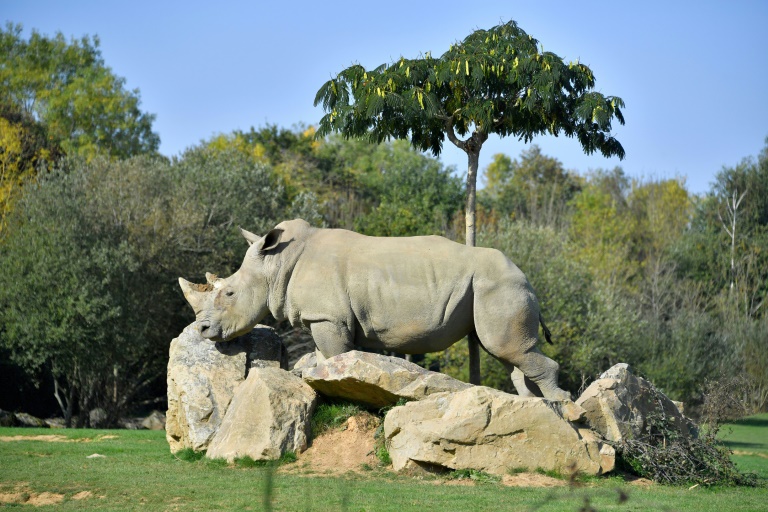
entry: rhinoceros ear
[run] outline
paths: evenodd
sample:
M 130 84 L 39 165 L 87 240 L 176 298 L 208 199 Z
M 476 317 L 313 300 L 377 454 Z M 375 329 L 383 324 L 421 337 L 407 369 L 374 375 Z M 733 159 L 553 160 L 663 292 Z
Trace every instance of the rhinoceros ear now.
M 261 240 L 262 237 L 253 233 L 250 232 L 242 228 L 240 228 L 241 233 L 248 242 L 249 245 L 252 245 L 260 240 Z
M 258 253 L 265 253 L 265 252 L 275 248 L 279 243 L 284 230 L 279 228 L 273 228 L 263 237 L 259 243 L 258 248 Z

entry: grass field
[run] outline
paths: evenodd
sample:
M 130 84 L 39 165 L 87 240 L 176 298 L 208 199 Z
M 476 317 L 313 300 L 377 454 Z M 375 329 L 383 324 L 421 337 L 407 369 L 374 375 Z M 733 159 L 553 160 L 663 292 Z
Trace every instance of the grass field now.
M 764 481 L 768 480 L 768 414 L 762 414 L 743 419 L 723 427 L 720 433 L 724 443 L 735 453 L 732 457 L 739 469 L 743 472 L 755 473 Z M 768 510 L 767 504 L 764 510 Z
M 542 511 L 577 511 L 588 502 L 597 511 L 689 510 L 698 512 L 755 511 L 768 510 L 768 413 L 745 419 L 724 429 L 727 444 L 738 454 L 733 456 L 740 468 L 757 473 L 762 478 L 759 488 L 725 488 L 634 486 L 615 476 L 590 480 L 579 487 L 541 488 L 509 488 L 497 482 L 452 485 L 452 481 L 436 478 L 419 479 L 394 474 L 384 469 L 374 469 L 342 477 L 275 472 L 269 468 L 233 466 L 214 461 L 187 462 L 171 456 L 162 431 L 64 430 L 0 428 L 0 506 L 34 509 L 36 504 L 50 510 L 180 510 L 373 511 Z M 28 436 L 60 436 L 33 440 Z M 15 436 L 25 436 L 24 440 L 7 440 Z M 95 453 L 104 457 L 87 458 Z

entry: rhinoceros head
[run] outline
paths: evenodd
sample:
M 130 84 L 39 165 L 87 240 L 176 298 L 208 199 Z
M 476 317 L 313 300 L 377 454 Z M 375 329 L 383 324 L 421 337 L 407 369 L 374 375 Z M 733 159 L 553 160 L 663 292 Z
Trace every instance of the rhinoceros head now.
M 206 273 L 206 284 L 196 284 L 179 277 L 179 283 L 186 299 L 193 308 L 196 318 L 195 325 L 203 337 L 216 341 L 225 341 L 244 334 L 249 331 L 269 313 L 268 302 L 269 287 L 264 265 L 264 257 L 279 244 L 283 230 L 275 228 L 262 238 L 241 228 L 241 232 L 250 245 L 240 269 L 228 278 L 220 278 L 213 274 Z

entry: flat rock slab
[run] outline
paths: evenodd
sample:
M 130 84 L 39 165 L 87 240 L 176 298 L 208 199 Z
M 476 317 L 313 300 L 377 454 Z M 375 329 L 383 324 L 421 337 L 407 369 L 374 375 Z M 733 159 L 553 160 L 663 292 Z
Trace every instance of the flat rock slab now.
M 302 453 L 307 448 L 312 414 L 316 405 L 317 396 L 314 390 L 290 372 L 277 368 L 253 368 L 244 382 L 238 385 L 231 402 L 218 431 L 211 441 L 206 454 L 207 458 L 224 458 L 231 462 L 237 458 L 248 456 L 255 460 L 276 460 L 288 452 Z
M 670 429 L 685 435 L 696 435 L 697 427 L 681 413 L 677 405 L 643 378 L 633 375 L 627 363 L 616 364 L 605 372 L 585 390 L 576 402 L 586 411 L 586 419 L 592 429 L 609 441 L 616 443 L 626 439 L 637 439 L 645 435 L 650 419 L 656 423 L 662 422 Z
M 540 398 L 525 398 L 480 386 L 474 386 L 459 392 L 434 394 L 420 401 L 393 408 L 387 415 L 384 422 L 385 441 L 395 470 L 416 466 L 439 466 L 452 469 L 473 469 L 502 475 L 514 468 L 556 470 L 565 473 L 574 470 L 590 475 L 597 475 L 612 471 L 615 463 L 615 451 L 611 446 L 602 442 L 590 431 L 573 424 L 565 417 L 569 414 L 563 410 L 567 403 L 550 401 Z
M 353 401 L 369 407 L 378 408 L 394 405 L 402 398 L 408 400 L 420 400 L 435 393 L 461 391 L 473 386 L 437 372 L 431 372 L 403 359 L 358 351 L 350 351 L 320 362 L 316 366 L 302 369 L 302 377 L 309 385 L 323 395 Z
M 167 377 L 168 410 L 166 416 L 166 437 L 172 453 L 188 447 L 196 451 L 205 450 L 219 427 L 232 398 L 235 386 L 244 380 L 252 362 L 273 359 L 264 364 L 279 367 L 285 362 L 285 354 L 279 338 L 270 327 L 258 326 L 250 333 L 229 342 L 216 343 L 202 337 L 191 324 L 170 344 Z

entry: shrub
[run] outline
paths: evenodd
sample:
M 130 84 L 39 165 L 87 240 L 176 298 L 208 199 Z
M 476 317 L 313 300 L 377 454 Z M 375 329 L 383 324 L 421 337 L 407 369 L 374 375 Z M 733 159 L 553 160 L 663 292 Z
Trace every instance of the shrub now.
M 682 435 L 660 413 L 647 416 L 645 432 L 640 438 L 623 440 L 616 448 L 619 456 L 619 465 L 633 473 L 660 483 L 676 485 L 692 484 L 707 485 L 741 485 L 752 486 L 756 485 L 756 478 L 752 475 L 740 473 L 730 459 L 731 451 L 718 443 L 719 418 L 712 417 L 698 437 Z M 659 393 L 653 388 L 654 393 Z
M 337 401 L 335 402 L 326 402 L 319 405 L 316 409 L 311 421 L 311 430 L 313 438 L 328 430 L 340 427 L 347 419 L 365 411 L 359 405 L 347 402 Z

